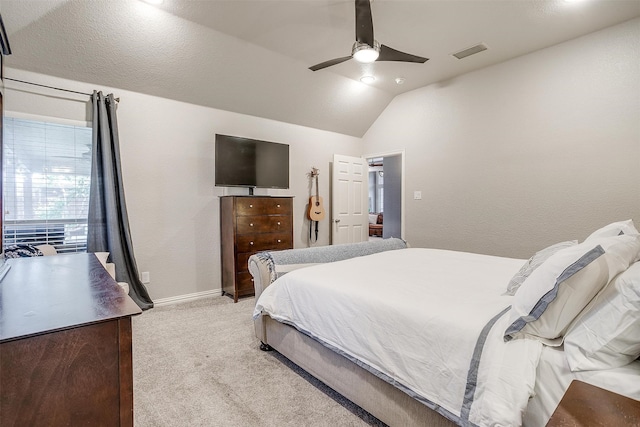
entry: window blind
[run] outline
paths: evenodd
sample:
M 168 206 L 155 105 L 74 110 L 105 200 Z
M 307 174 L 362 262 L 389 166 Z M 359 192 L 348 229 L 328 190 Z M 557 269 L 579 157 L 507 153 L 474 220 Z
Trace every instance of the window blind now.
M 4 152 L 4 247 L 16 244 L 49 244 L 54 246 L 59 253 L 86 252 L 87 232 L 87 219 L 90 189 L 92 129 L 85 127 L 5 117 L 3 146 Z

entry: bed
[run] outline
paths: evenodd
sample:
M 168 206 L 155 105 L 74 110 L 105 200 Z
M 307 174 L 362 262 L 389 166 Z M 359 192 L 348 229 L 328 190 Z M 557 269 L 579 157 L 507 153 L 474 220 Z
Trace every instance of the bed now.
M 632 326 L 623 330 L 622 350 L 615 349 L 614 356 L 596 357 L 596 369 L 580 358 L 585 324 L 598 321 L 597 315 L 621 297 L 618 288 L 640 288 L 640 237 L 631 222 L 603 228 L 582 243 L 564 242 L 544 249 L 527 260 L 432 249 L 410 248 L 400 239 L 339 246 L 260 253 L 248 260 L 256 289 L 255 328 L 264 349 L 273 348 L 388 425 L 461 426 L 510 425 L 544 426 L 573 377 L 640 400 L 640 367 L 638 341 L 638 303 L 631 294 L 630 312 L 623 319 Z M 554 274 L 556 279 L 549 289 L 539 286 Z M 572 350 L 573 358 L 567 356 L 566 345 Z

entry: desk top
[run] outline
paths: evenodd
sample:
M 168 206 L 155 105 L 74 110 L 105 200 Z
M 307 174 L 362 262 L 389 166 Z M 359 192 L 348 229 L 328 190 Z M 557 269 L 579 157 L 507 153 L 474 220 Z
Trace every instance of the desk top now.
M 110 276 L 93 253 L 11 259 L 7 261 L 11 267 L 0 283 L 0 342 L 8 341 L 89 324 L 125 317 L 141 313 L 141 309 L 137 305 Z
M 548 422 L 547 427 L 583 427 L 600 426 L 604 427 L 621 426 L 640 426 L 640 401 L 635 400 L 589 384 L 578 380 L 573 380 L 555 411 Z

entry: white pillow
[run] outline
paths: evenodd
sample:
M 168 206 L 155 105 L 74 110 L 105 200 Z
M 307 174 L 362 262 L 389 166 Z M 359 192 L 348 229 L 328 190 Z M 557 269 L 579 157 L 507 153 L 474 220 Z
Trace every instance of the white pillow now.
M 570 329 L 565 338 L 564 349 L 571 371 L 598 370 L 614 368 L 626 365 L 630 363 L 640 356 L 640 262 L 636 262 L 625 271 L 618 275 L 598 296 L 596 302 L 589 312 Z
M 378 214 L 369 214 L 369 224 L 376 224 L 377 222 Z
M 525 263 L 517 273 L 512 278 L 508 284 L 506 292 L 502 295 L 515 295 L 517 290 L 530 274 L 547 260 L 552 255 L 562 249 L 578 244 L 577 240 L 567 241 L 554 244 L 543 249 L 537 252 L 528 260 Z
M 630 220 L 614 222 L 603 227 L 595 231 L 586 238 L 585 242 L 596 238 L 616 236 L 623 234 L 631 235 L 635 234 L 639 234 L 638 230 L 635 227 L 633 220 L 629 219 Z
M 598 292 L 618 273 L 627 269 L 640 252 L 640 235 L 622 235 L 600 238 L 564 249 L 554 254 L 529 276 L 515 294 L 510 313 L 509 325 L 504 335 L 505 342 L 515 338 L 531 337 L 550 345 L 561 345 L 563 335 L 571 323 Z

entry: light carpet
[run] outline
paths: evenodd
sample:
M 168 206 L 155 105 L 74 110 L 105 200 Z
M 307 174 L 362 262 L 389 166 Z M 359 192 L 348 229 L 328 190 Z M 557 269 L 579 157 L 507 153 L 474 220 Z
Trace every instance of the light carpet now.
M 265 352 L 259 350 L 259 342 L 255 336 L 251 316 L 255 302 L 253 298 L 242 299 L 237 304 L 227 297 L 211 297 L 189 302 L 155 308 L 133 318 L 134 421 L 137 427 L 158 426 L 230 426 L 385 426 L 381 422 L 309 375 L 275 351 Z

